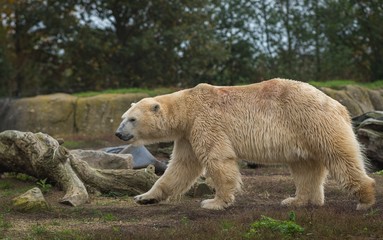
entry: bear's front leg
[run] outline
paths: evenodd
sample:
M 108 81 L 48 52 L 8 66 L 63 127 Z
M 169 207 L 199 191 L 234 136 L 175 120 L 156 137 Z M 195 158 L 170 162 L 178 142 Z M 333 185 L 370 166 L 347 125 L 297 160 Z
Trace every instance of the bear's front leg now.
M 136 196 L 134 199 L 137 203 L 142 204 L 154 204 L 166 199 L 170 196 L 180 195 L 187 191 L 195 181 L 201 174 L 203 169 L 202 165 L 197 159 L 189 143 L 185 140 L 179 140 L 175 142 L 171 161 L 163 176 L 160 177 L 150 190 L 146 193 Z
M 207 174 L 212 178 L 214 186 L 216 193 L 214 199 L 209 199 L 202 201 L 201 206 L 203 208 L 217 210 L 221 210 L 233 204 L 235 199 L 234 195 L 236 191 L 240 190 L 242 182 L 238 166 L 236 159 L 225 159 L 223 160 L 215 160 L 209 161 L 207 168 Z
M 137 203 L 145 205 L 148 204 L 154 204 L 158 203 L 163 200 L 166 200 L 169 195 L 170 194 L 166 193 L 163 189 L 163 186 L 159 186 L 162 184 L 159 181 L 162 179 L 160 178 L 153 186 L 149 191 L 145 193 L 134 197 L 134 199 Z

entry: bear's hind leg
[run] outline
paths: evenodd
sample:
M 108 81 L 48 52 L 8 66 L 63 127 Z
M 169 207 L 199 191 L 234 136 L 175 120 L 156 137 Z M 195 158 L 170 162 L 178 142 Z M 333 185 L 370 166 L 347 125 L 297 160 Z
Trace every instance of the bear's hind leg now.
M 327 162 L 330 173 L 341 186 L 356 196 L 359 202 L 357 206 L 357 210 L 364 210 L 370 208 L 375 202 L 375 180 L 369 177 L 364 169 L 363 162 L 358 160 L 358 157 L 349 156 L 346 158 L 341 158 L 341 157 L 330 159 L 332 160 Z
M 236 159 L 227 159 L 223 160 L 217 160 L 209 161 L 208 165 L 206 168 L 208 177 L 211 177 L 213 182 L 216 193 L 214 199 L 209 199 L 202 201 L 201 206 L 203 208 L 216 210 L 220 210 L 225 208 L 229 206 L 233 203 L 235 198 L 234 193 L 240 189 L 242 184 L 241 178 L 238 166 Z
M 281 204 L 287 206 L 305 206 L 309 204 L 320 206 L 324 205 L 324 182 L 326 178 L 327 172 L 324 166 L 321 162 L 313 160 L 304 160 L 288 164 L 296 187 L 295 197 L 290 197 L 282 201 Z

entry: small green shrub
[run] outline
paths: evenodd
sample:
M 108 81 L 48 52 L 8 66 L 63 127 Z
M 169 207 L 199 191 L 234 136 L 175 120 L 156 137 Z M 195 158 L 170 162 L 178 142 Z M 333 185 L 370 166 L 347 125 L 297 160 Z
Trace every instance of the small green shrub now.
M 116 221 L 117 219 L 117 217 L 111 213 L 107 213 L 108 214 L 104 214 L 102 217 L 103 220 L 106 221 Z
M 34 181 L 35 179 L 35 178 L 26 174 L 22 173 L 17 173 L 16 175 L 16 179 L 26 182 L 29 181 Z
M 47 182 L 47 178 L 43 179 L 41 179 L 36 183 L 44 194 L 48 192 L 49 192 L 52 187 L 52 185 L 48 183 Z
M 297 224 L 295 221 L 296 216 L 294 212 L 290 212 L 289 215 L 289 220 L 277 220 L 266 216 L 262 216 L 261 219 L 251 224 L 251 226 L 250 230 L 246 233 L 245 237 L 250 238 L 255 237 L 260 235 L 265 231 L 271 231 L 280 234 L 285 237 L 293 236 L 293 235 L 302 233 L 304 232 L 304 228 Z

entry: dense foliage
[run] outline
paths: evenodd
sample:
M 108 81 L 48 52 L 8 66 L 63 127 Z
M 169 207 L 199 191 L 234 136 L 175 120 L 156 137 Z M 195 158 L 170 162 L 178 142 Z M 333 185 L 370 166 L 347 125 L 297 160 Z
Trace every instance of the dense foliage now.
M 134 0 L 0 0 L 0 96 L 25 96 L 59 91 L 68 92 L 114 88 L 174 86 L 192 86 L 200 82 L 205 82 L 222 85 L 255 82 L 277 76 L 302 80 L 350 79 L 367 82 L 383 79 L 383 29 L 380 24 L 383 20 L 383 2 L 379 0 L 235 0 L 154 0 L 150 1 Z

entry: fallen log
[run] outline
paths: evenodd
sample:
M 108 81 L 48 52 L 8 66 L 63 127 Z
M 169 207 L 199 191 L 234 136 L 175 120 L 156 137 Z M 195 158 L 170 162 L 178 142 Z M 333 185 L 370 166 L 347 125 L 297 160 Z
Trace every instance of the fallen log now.
M 128 169 L 97 169 L 90 166 L 87 162 L 82 160 L 80 155 L 73 154 L 64 147 L 59 144 L 57 140 L 46 134 L 40 133 L 23 132 L 10 130 L 0 133 L 0 172 L 17 172 L 24 173 L 39 179 L 47 178 L 60 186 L 65 193 L 60 202 L 74 206 L 78 206 L 88 201 L 88 188 L 96 189 L 102 193 L 115 192 L 122 192 L 126 194 L 133 195 L 139 194 L 148 191 L 158 178 L 158 177 L 151 168 L 138 170 Z M 130 162 L 130 166 L 134 165 Z

